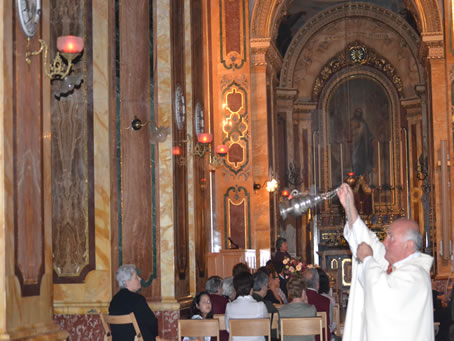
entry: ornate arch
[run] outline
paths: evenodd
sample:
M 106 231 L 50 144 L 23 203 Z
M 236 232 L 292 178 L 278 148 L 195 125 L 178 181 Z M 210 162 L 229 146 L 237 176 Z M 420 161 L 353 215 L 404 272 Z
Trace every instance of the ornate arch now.
M 443 33 L 441 10 L 439 6 L 439 2 L 435 0 L 412 0 L 411 3 L 416 11 L 418 19 L 420 20 L 420 27 L 422 35 L 433 35 L 434 33 L 441 34 Z
M 251 25 L 251 38 L 276 38 L 278 27 L 287 8 L 294 0 L 256 0 L 253 10 Z M 419 20 L 418 24 L 422 35 L 426 35 L 443 34 L 442 22 L 441 9 L 437 0 L 407 0 L 407 7 L 416 15 Z
M 301 28 L 294 37 L 285 55 L 281 73 L 280 86 L 284 88 L 293 86 L 293 78 L 298 59 L 308 41 L 322 28 L 336 21 L 354 17 L 361 17 L 368 18 L 383 23 L 393 30 L 398 32 L 409 48 L 416 61 L 418 60 L 420 38 L 413 28 L 398 15 L 391 11 L 366 3 L 350 3 L 350 2 L 331 7 L 321 12 L 304 25 Z M 419 78 L 423 83 L 424 77 L 424 71 L 421 64 L 417 62 Z
M 252 13 L 251 28 L 251 39 L 264 38 L 271 38 L 273 42 L 277 37 L 279 26 L 287 8 L 294 0 L 256 0 Z

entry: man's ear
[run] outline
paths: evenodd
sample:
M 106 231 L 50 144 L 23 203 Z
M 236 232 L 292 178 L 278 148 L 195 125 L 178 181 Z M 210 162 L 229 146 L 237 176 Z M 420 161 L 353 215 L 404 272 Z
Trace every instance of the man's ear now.
M 405 247 L 409 254 L 413 253 L 415 250 L 415 242 L 412 240 L 407 240 L 404 245 L 405 245 Z

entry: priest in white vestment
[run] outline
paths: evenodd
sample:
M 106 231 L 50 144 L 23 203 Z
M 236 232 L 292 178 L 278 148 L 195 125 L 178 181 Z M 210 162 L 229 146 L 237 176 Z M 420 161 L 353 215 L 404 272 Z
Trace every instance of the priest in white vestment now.
M 372 233 L 360 218 L 354 205 L 353 193 L 349 185 L 343 184 L 337 192 L 341 203 L 345 209 L 348 221 L 344 229 L 344 235 L 349 244 L 352 254 L 352 280 L 343 337 L 343 341 L 434 341 L 433 309 L 430 270 L 433 261 L 432 257 L 420 252 L 422 240 L 418 225 L 414 221 L 407 219 L 399 219 L 393 222 L 388 229 L 386 240 L 382 244 L 373 232 Z

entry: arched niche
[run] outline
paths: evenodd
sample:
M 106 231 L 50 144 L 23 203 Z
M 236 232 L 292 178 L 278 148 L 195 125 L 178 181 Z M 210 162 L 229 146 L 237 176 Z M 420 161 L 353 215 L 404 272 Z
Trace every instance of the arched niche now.
M 326 83 L 320 95 L 317 109 L 314 118 L 318 123 L 318 142 L 326 152 L 318 164 L 321 169 L 317 172 L 322 178 L 317 181 L 319 189 L 325 190 L 339 185 L 350 171 L 354 171 L 358 175 L 365 175 L 368 180 L 368 184 L 376 187 L 383 186 L 395 187 L 403 185 L 402 171 L 403 159 L 401 154 L 404 149 L 400 137 L 400 127 L 401 107 L 399 95 L 395 85 L 384 73 L 370 66 L 359 65 L 342 69 Z M 397 210 L 402 207 L 403 193 L 396 190 L 383 191 L 381 200 Z M 356 113 L 360 109 L 360 114 Z

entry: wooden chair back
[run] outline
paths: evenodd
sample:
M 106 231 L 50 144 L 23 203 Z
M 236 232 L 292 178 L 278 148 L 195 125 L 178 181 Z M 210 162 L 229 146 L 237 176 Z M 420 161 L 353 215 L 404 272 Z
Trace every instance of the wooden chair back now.
M 329 330 L 327 324 L 327 313 L 325 312 L 317 312 L 317 316 L 318 316 L 322 318 L 322 324 L 324 329 L 323 338 L 324 341 L 328 341 L 330 340 L 328 336 L 329 336 Z
M 336 328 L 334 332 L 336 336 L 341 336 L 340 327 L 340 309 L 339 304 L 336 303 L 333 308 L 333 317 L 334 321 L 336 324 Z
M 271 322 L 271 329 L 278 329 L 278 326 L 279 314 L 275 312 L 273 317 L 273 313 L 269 313 L 269 318 Z
M 318 335 L 322 336 L 323 334 L 322 318 L 318 316 L 317 317 L 295 318 L 280 318 L 280 329 L 281 341 L 283 341 L 285 336 L 299 336 L 314 335 Z
M 203 341 L 203 337 L 209 336 L 210 337 L 217 337 L 217 340 L 220 340 L 219 335 L 219 319 L 206 319 L 202 320 L 194 319 L 179 319 L 178 322 L 178 341 L 182 340 L 182 337 L 192 337 L 199 338 Z
M 129 314 L 123 315 L 108 315 L 100 314 L 100 318 L 105 332 L 104 337 L 104 341 L 112 341 L 112 334 L 111 330 L 110 325 L 117 325 L 132 324 L 135 331 L 134 341 L 142 341 L 143 339 L 138 323 L 133 312 Z
M 270 339 L 271 341 L 270 322 L 269 318 L 263 318 L 259 319 L 229 319 L 229 341 L 232 341 L 232 337 L 237 336 L 267 336 L 269 341 Z
M 226 330 L 225 321 L 225 315 L 223 314 L 214 314 L 213 317 L 213 319 L 218 319 L 219 321 L 219 330 Z

